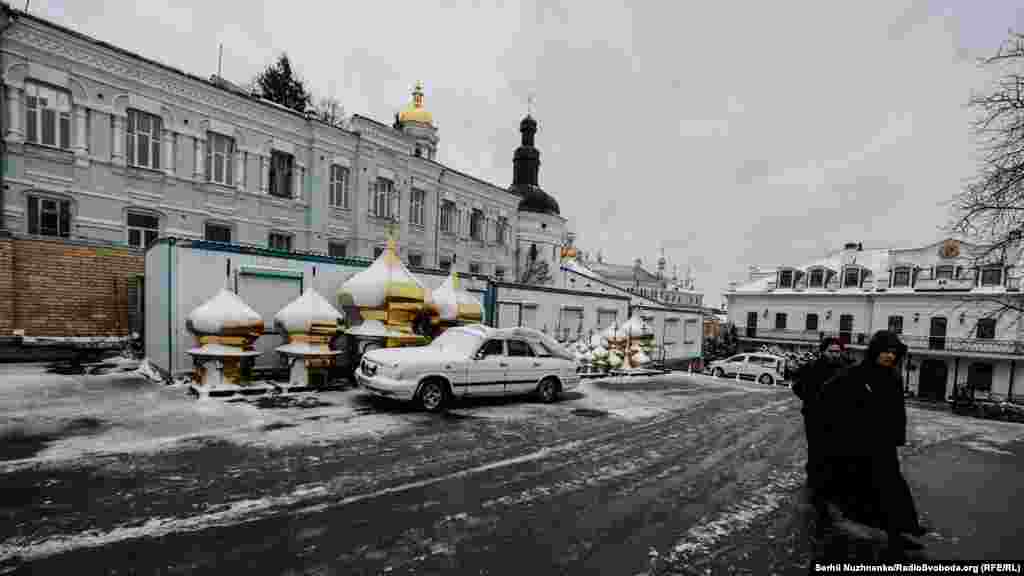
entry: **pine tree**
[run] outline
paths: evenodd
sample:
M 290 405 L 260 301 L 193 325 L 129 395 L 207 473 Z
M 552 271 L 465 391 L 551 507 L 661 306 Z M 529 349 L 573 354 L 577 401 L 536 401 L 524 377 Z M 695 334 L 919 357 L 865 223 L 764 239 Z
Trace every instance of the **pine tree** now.
M 276 62 L 257 75 L 255 83 L 261 97 L 300 112 L 305 112 L 311 101 L 311 97 L 303 81 L 295 74 L 287 54 L 282 53 Z

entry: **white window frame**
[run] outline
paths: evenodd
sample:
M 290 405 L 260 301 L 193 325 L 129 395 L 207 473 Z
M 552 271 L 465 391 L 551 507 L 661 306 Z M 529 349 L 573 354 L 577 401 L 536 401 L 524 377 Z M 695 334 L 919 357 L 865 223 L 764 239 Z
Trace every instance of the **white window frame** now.
M 808 271 L 808 288 L 824 288 L 826 281 L 826 273 L 825 269 L 821 268 L 815 268 Z M 815 273 L 820 274 L 820 281 L 815 283 L 813 279 Z
M 505 277 L 505 268 L 501 266 L 495 266 L 494 273 L 493 275 L 496 280 L 500 281 L 504 281 Z
M 470 274 L 481 274 L 482 264 L 478 262 L 470 262 L 468 270 Z M 473 271 L 475 267 L 476 271 Z
M 506 233 L 508 226 L 508 221 L 507 217 L 500 216 L 496 221 L 496 243 L 499 245 L 505 245 L 505 240 Z
M 126 238 L 126 244 L 132 248 L 143 249 L 148 248 L 152 241 L 155 241 L 159 236 L 161 228 L 161 219 L 159 215 L 151 212 L 136 210 L 128 210 L 125 214 Z M 156 228 L 151 228 L 131 225 L 129 222 L 132 216 L 139 216 L 156 219 Z M 140 245 L 133 244 L 131 240 L 132 232 L 139 232 Z M 150 232 L 155 233 L 150 241 L 146 237 Z
M 891 288 L 910 287 L 912 283 L 912 269 L 907 266 L 900 266 L 893 269 L 892 283 Z M 905 284 L 897 282 L 897 274 L 901 272 L 905 272 L 907 276 L 907 280 Z
M 485 237 L 484 233 L 485 223 L 484 211 L 475 208 L 471 210 L 469 222 L 470 228 L 470 239 L 478 241 L 484 241 Z
M 71 144 L 71 111 L 72 107 L 70 92 L 39 83 L 27 81 L 24 88 L 25 96 L 25 141 L 35 144 L 65 150 L 70 150 Z M 44 143 L 44 121 L 46 112 L 53 114 L 53 126 L 52 143 Z M 42 100 L 46 101 L 46 106 L 39 106 Z
M 695 344 L 695 335 L 698 331 L 697 324 L 697 320 L 693 318 L 689 318 L 684 320 L 683 329 L 683 336 L 684 344 Z M 691 331 L 690 326 L 694 327 Z
M 452 256 L 441 256 L 438 261 L 438 265 L 439 269 L 446 271 L 450 270 L 453 264 Z
M 294 250 L 294 236 L 288 233 L 275 231 L 271 231 L 268 235 L 268 247 L 273 250 L 286 251 L 290 252 Z M 274 245 L 274 237 L 287 239 L 287 247 L 285 248 L 278 247 Z
M 206 181 L 226 186 L 235 186 L 235 180 L 234 167 L 236 150 L 234 137 L 210 131 L 207 133 L 206 152 Z M 218 162 L 220 167 L 220 178 L 218 178 L 217 172 Z
M 338 164 L 332 164 L 330 167 L 330 175 L 329 202 L 332 207 L 345 209 L 349 209 L 349 168 Z
M 388 178 L 378 177 L 375 181 L 373 186 L 370 192 L 371 196 L 370 210 L 372 215 L 378 218 L 392 219 L 393 214 L 393 207 L 392 198 L 394 194 L 394 182 Z
M 441 205 L 440 224 L 441 231 L 447 233 L 456 233 L 456 221 L 457 215 L 455 203 L 449 200 L 444 200 Z
M 414 225 L 423 226 L 425 222 L 425 215 L 426 193 L 423 189 L 412 188 L 410 195 L 410 207 L 409 222 Z
M 423 268 L 423 254 L 419 252 L 409 252 L 407 255 L 407 260 L 410 267 Z M 419 260 L 418 264 L 413 262 L 414 258 Z
M 852 287 L 860 287 L 862 280 L 862 270 L 857 267 L 852 266 L 844 269 L 843 272 L 843 287 L 849 288 Z M 856 283 L 851 286 L 848 282 L 849 276 L 851 272 L 856 272 Z
M 268 194 L 276 198 L 291 199 L 295 198 L 295 191 L 292 189 L 293 185 L 295 166 L 295 159 L 293 154 L 278 150 L 272 150 L 268 174 L 269 181 L 268 186 Z
M 1002 268 L 998 267 L 983 267 L 979 274 L 979 285 L 984 287 L 1003 286 L 1003 278 L 1004 272 Z M 994 283 L 985 283 L 985 272 L 997 272 L 999 277 L 998 281 Z
M 26 206 L 25 210 L 26 224 L 26 232 L 31 235 L 48 237 L 67 238 L 71 236 L 71 232 L 74 219 L 74 204 L 71 199 L 59 196 L 43 194 L 32 192 L 26 195 Z M 44 234 L 42 231 L 43 202 L 48 201 L 56 202 L 57 216 L 57 229 L 55 234 Z M 32 230 L 33 226 L 31 219 L 31 203 L 33 199 L 36 201 L 36 216 L 35 231 Z M 61 219 L 64 214 L 62 207 L 63 202 L 67 202 L 67 207 L 66 211 L 67 219 L 66 227 L 61 227 Z M 61 228 L 66 228 L 68 234 L 61 234 Z
M 221 240 L 210 240 L 208 232 L 210 226 L 212 226 L 228 230 L 228 239 L 227 243 L 231 243 L 234 236 L 234 230 L 232 225 L 221 222 L 215 221 L 204 222 L 203 237 L 205 241 L 224 242 Z
M 795 275 L 794 271 L 789 269 L 779 270 L 778 287 L 781 288 L 793 288 L 795 284 Z M 783 279 L 788 273 L 788 282 L 784 283 Z
M 127 113 L 126 130 L 126 161 L 129 166 L 152 170 L 161 170 L 161 155 L 162 119 L 158 116 L 138 109 L 129 109 Z M 142 149 L 146 152 L 147 158 L 146 162 L 140 161 Z M 142 129 L 145 123 L 147 130 Z

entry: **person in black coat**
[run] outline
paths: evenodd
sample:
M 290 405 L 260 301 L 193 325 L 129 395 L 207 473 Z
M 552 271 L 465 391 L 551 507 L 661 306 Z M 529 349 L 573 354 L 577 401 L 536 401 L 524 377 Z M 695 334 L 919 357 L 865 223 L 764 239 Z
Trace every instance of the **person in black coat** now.
M 802 400 L 801 414 L 803 416 L 807 446 L 807 462 L 805 467 L 807 476 L 807 484 L 815 509 L 822 515 L 825 506 L 830 473 L 827 448 L 824 442 L 826 416 L 822 407 L 823 391 L 826 382 L 840 374 L 845 366 L 842 360 L 843 344 L 838 338 L 832 338 L 822 341 L 820 348 L 820 357 L 798 370 L 794 376 L 792 391 Z
M 872 337 L 862 362 L 827 384 L 824 391 L 824 411 L 826 419 L 825 441 L 835 458 L 830 492 L 836 496 L 845 518 L 886 531 L 891 549 L 920 549 L 920 544 L 906 538 L 903 534 L 919 536 L 924 534 L 909 486 L 901 472 L 897 448 L 905 444 L 907 420 L 902 380 L 897 366 L 907 349 L 895 333 L 883 330 Z

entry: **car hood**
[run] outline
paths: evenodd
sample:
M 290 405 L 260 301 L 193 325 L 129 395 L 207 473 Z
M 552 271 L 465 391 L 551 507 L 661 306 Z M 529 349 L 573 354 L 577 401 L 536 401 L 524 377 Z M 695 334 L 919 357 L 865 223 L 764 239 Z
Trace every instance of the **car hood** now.
M 456 352 L 446 352 L 430 346 L 423 346 L 419 347 L 393 348 L 377 349 L 367 352 L 364 357 L 373 361 L 387 365 L 395 363 L 403 364 L 412 363 L 418 363 L 441 362 L 457 360 L 466 360 L 465 356 Z

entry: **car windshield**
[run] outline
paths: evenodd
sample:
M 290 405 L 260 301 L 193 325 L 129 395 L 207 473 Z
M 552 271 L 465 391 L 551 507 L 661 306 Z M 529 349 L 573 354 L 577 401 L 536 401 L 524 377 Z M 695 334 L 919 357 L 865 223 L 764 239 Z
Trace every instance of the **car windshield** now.
M 444 352 L 457 352 L 469 356 L 478 348 L 483 339 L 482 336 L 463 330 L 447 330 L 437 338 L 431 342 L 430 347 L 437 349 Z

